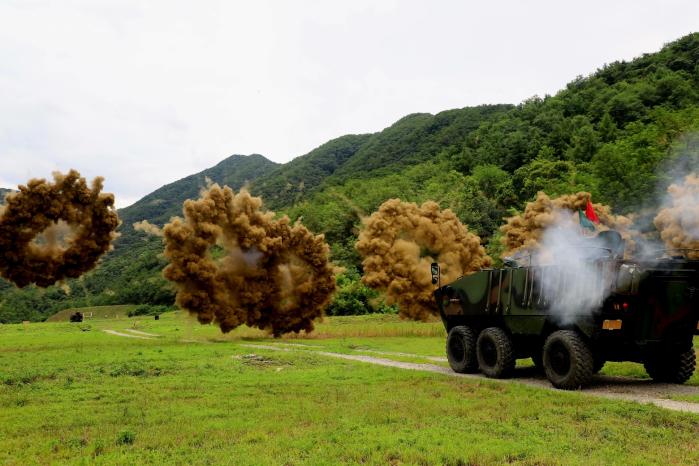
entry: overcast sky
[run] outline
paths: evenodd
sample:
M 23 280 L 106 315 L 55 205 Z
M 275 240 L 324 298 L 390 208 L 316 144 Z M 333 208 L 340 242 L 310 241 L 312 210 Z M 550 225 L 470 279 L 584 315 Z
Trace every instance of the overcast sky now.
M 699 29 L 699 1 L 458 1 L 262 1 L 0 0 L 0 187 L 14 187 L 32 177 L 47 177 L 53 171 L 75 168 L 88 177 L 102 175 L 122 208 L 162 185 L 213 165 L 231 154 L 260 153 L 277 162 L 285 162 L 343 134 L 379 131 L 408 113 L 437 111 L 486 103 L 516 103 L 534 95 L 553 94 L 577 75 L 588 75 L 602 64 L 658 50 L 665 43 Z

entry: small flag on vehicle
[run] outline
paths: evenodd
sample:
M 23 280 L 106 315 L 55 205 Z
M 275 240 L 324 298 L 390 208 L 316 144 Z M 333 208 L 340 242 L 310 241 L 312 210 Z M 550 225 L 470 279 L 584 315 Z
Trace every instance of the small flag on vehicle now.
M 595 224 L 599 224 L 600 222 L 599 218 L 594 210 L 590 199 L 588 198 L 585 212 L 585 216 L 592 222 Z
M 594 231 L 596 230 L 595 224 L 590 221 L 582 210 L 579 210 L 579 220 L 581 227 L 589 230 Z

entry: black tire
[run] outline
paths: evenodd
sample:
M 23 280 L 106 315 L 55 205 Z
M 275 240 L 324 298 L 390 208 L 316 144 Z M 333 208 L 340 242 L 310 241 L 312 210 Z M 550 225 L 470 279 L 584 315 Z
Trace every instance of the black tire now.
M 680 384 L 684 383 L 693 375 L 696 365 L 696 355 L 693 348 L 684 351 L 678 350 L 669 350 L 648 358 L 644 363 L 646 371 L 651 378 L 657 382 Z
M 576 389 L 588 383 L 593 374 L 594 359 L 591 351 L 585 342 L 577 332 L 569 330 L 560 330 L 553 333 L 546 339 L 543 352 L 543 362 L 546 375 L 555 388 L 569 390 Z
M 489 327 L 480 332 L 476 345 L 477 349 L 476 353 L 479 367 L 482 373 L 486 376 L 492 378 L 505 378 L 511 376 L 515 366 L 515 360 L 512 341 L 506 332 L 500 328 L 496 327 Z
M 446 351 L 449 364 L 452 369 L 458 373 L 472 373 L 477 372 L 478 368 L 475 345 L 476 339 L 476 333 L 471 327 L 465 326 L 457 326 L 452 328 L 449 332 L 446 343 Z

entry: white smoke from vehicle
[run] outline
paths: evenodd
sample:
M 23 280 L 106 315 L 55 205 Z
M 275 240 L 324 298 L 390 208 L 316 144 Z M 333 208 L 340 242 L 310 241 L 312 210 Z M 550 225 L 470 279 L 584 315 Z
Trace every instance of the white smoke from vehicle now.
M 541 247 L 532 260 L 535 272 L 535 284 L 533 288 L 537 300 L 548 307 L 551 315 L 555 317 L 560 325 L 572 324 L 580 315 L 590 315 L 600 308 L 611 292 L 612 272 L 613 263 L 597 260 L 609 257 L 611 253 L 602 240 L 595 237 L 595 233 L 583 230 L 579 224 L 578 214 L 567 211 L 560 211 L 555 213 L 559 220 L 547 228 L 542 236 Z

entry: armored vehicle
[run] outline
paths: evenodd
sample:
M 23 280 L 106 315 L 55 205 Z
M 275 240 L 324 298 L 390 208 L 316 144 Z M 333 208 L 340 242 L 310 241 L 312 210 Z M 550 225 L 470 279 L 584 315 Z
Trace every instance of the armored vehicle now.
M 656 381 L 681 384 L 687 381 L 695 371 L 696 357 L 693 347 L 693 336 L 699 333 L 699 260 L 687 260 L 683 251 L 664 251 L 634 260 L 623 259 L 624 243 L 617 231 L 599 233 L 589 245 L 580 246 L 582 261 L 573 267 L 563 257 L 549 257 L 546 263 L 536 260 L 536 255 L 524 255 L 506 260 L 502 268 L 483 269 L 441 287 L 439 264 L 432 264 L 432 280 L 439 286 L 434 293 L 440 315 L 448 333 L 446 347 L 449 364 L 454 371 L 464 373 L 481 372 L 488 377 L 504 378 L 512 375 L 516 358 L 531 358 L 556 388 L 575 389 L 586 384 L 607 361 L 631 361 L 643 363 L 648 374 Z

